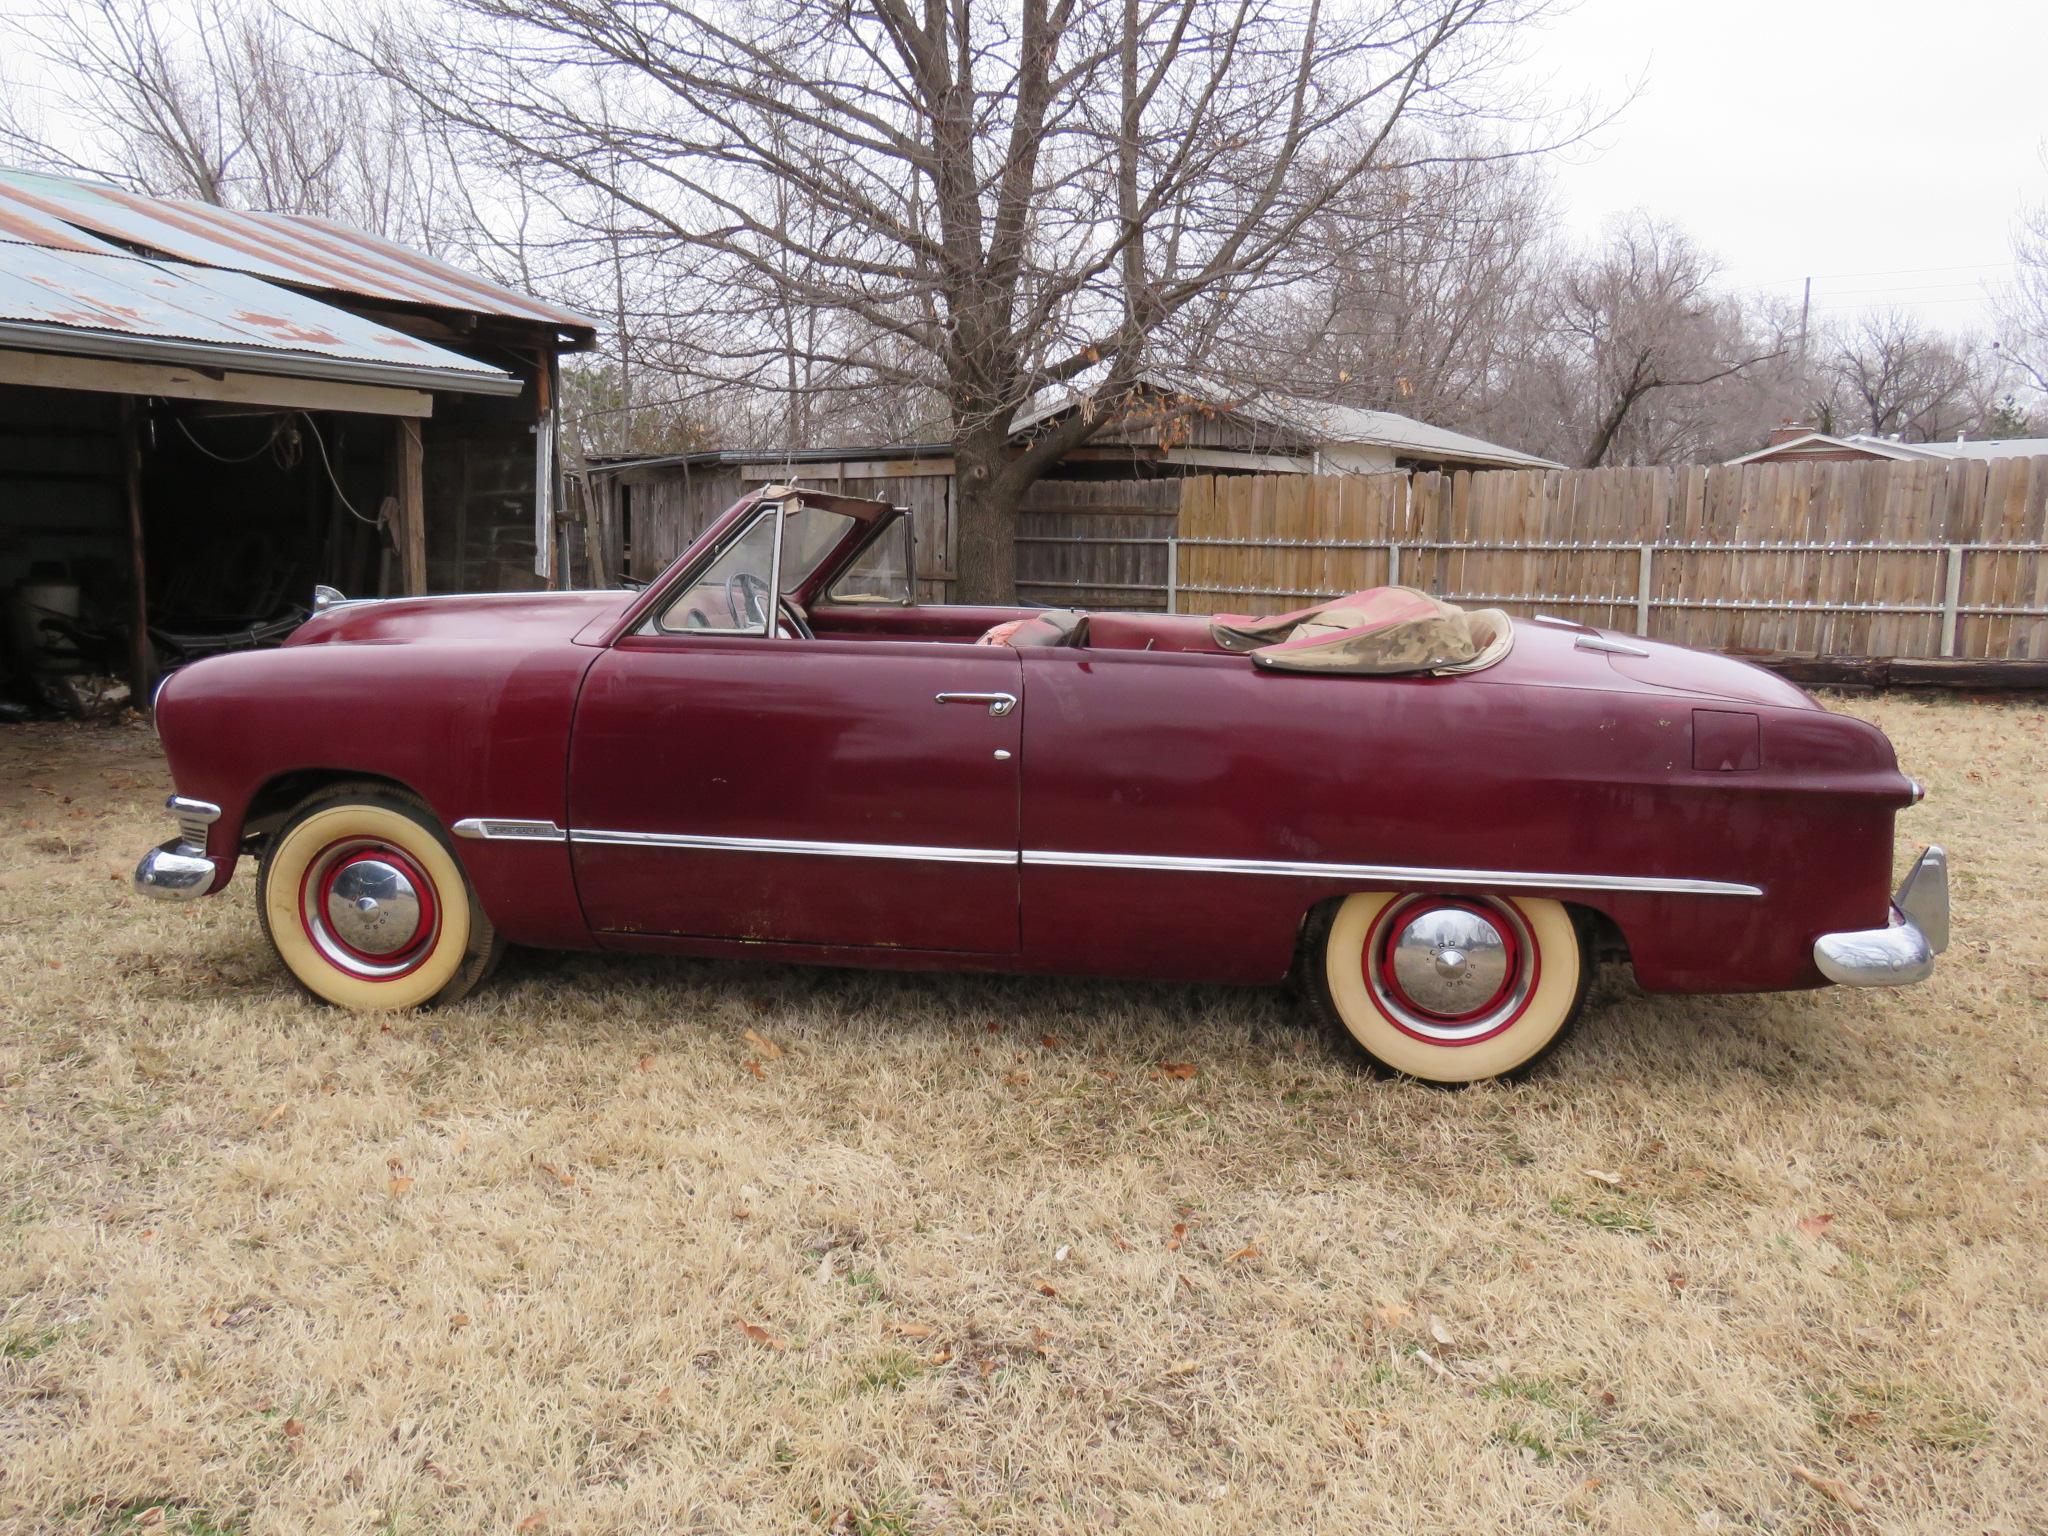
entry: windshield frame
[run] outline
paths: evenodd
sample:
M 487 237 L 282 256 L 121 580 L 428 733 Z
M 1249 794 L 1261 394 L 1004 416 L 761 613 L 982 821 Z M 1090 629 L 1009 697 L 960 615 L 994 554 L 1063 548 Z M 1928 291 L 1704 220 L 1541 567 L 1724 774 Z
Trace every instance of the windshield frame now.
M 708 635 L 769 637 L 779 620 L 780 578 L 788 501 L 784 500 L 764 505 L 755 516 L 742 519 L 704 553 L 704 558 L 669 589 L 669 594 L 650 614 L 646 632 L 668 635 L 704 634 Z M 668 617 L 720 560 L 754 534 L 765 523 L 772 524 L 768 578 L 770 601 L 762 619 L 744 627 L 670 624 Z
M 748 493 L 733 503 L 616 617 L 589 632 L 581 643 L 609 646 L 631 636 L 682 637 L 690 632 L 664 629 L 657 622 L 678 592 L 694 581 L 740 531 L 752 525 L 763 506 L 775 505 L 779 517 L 782 504 L 792 501 L 846 514 L 855 523 L 795 591 L 781 595 L 806 612 L 871 536 L 873 526 L 902 511 L 887 502 L 777 483 Z M 782 568 L 774 567 L 774 579 L 779 589 Z M 778 562 L 782 545 L 779 527 L 776 543 Z

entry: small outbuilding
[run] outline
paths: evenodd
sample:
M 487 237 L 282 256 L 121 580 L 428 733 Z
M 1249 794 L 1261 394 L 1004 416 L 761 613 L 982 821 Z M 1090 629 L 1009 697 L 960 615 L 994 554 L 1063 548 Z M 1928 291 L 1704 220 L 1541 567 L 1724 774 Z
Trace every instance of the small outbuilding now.
M 559 573 L 557 409 L 560 355 L 594 343 L 593 322 L 380 237 L 317 218 L 242 212 L 47 175 L 0 169 L 0 661 L 0 698 L 62 702 L 86 678 L 125 673 L 139 693 L 163 664 L 264 639 L 299 620 L 318 582 L 358 595 L 547 586 Z
M 1156 539 L 1171 533 L 1179 500 L 1174 482 L 1185 476 L 1228 474 L 1352 474 L 1563 467 L 1549 460 L 1398 414 L 1265 392 L 1238 390 L 1180 375 L 1158 372 L 1144 376 L 1130 405 L 1073 448 L 1027 496 L 1020 539 L 1042 545 L 1074 537 L 1067 523 L 1084 516 L 1096 535 Z M 950 444 L 928 431 L 911 441 L 830 448 L 715 449 L 683 454 L 610 459 L 592 464 L 589 477 L 594 567 L 608 579 L 648 579 L 665 567 L 746 489 L 790 478 L 911 508 L 917 533 L 920 593 L 928 600 L 940 600 L 953 576 L 955 465 Z M 1088 407 L 1083 397 L 1060 391 L 1017 416 L 1012 431 L 1018 444 L 1068 413 Z M 1020 558 L 1020 586 L 1067 590 L 1067 583 L 1023 580 L 1028 562 Z

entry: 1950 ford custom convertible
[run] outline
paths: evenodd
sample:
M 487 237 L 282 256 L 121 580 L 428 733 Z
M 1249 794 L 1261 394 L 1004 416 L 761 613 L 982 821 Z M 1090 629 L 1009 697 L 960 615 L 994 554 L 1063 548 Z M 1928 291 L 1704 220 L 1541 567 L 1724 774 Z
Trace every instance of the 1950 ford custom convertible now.
M 646 590 L 333 602 L 275 651 L 219 656 L 173 674 L 155 704 L 181 835 L 143 858 L 137 888 L 171 900 L 216 893 L 251 854 L 263 927 L 292 976 L 319 998 L 352 1009 L 448 1004 L 482 981 L 506 945 L 1271 984 L 1297 974 L 1329 1022 L 1378 1066 L 1440 1082 L 1469 1081 L 1524 1069 L 1558 1041 L 1580 1006 L 1594 959 L 1624 953 L 1648 991 L 1723 992 L 1918 982 L 1947 940 L 1946 860 L 1932 847 L 1892 896 L 1893 816 L 1920 796 L 1881 732 L 1746 664 L 1563 622 L 1463 614 L 1397 588 L 1271 621 L 918 605 L 908 599 L 908 514 L 879 503 L 778 486 L 745 497 Z M 1422 636 L 1420 653 L 1388 660 L 1387 635 Z

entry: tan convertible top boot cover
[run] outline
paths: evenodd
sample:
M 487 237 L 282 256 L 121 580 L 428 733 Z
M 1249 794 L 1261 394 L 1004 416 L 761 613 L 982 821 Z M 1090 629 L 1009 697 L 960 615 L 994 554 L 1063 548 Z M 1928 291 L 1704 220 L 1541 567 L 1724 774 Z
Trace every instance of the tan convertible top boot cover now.
M 1379 587 L 1289 613 L 1268 617 L 1217 615 L 1211 621 L 1211 637 L 1225 650 L 1249 652 L 1256 666 L 1281 670 L 1381 675 L 1427 673 L 1444 675 L 1481 670 L 1503 659 L 1513 646 L 1513 627 L 1506 614 L 1498 609 L 1468 611 L 1407 587 Z

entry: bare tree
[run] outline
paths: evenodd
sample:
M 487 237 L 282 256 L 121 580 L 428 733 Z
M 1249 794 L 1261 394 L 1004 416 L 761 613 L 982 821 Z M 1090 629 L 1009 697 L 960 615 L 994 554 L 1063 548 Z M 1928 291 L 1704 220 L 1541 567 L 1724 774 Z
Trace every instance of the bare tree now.
M 1967 337 L 1951 337 L 1930 331 L 1899 312 L 1866 315 L 1833 338 L 1826 357 L 1829 387 L 1825 414 L 1843 429 L 1916 441 L 1934 441 L 1965 433 L 1981 433 L 1994 415 L 2005 386 L 2003 362 Z
M 1715 288 L 1715 265 L 1685 234 L 1671 226 L 1639 216 L 1617 227 L 1602 250 L 1559 267 L 1536 319 L 1539 333 L 1523 378 L 1533 406 L 1549 418 L 1554 444 L 1585 468 L 1612 462 L 1656 462 L 1694 456 L 1699 392 L 1743 374 L 1785 350 L 1777 335 L 1759 334 L 1740 304 Z M 1696 408 L 1690 423 L 1667 409 L 1677 399 Z
M 1499 386 L 1503 367 L 1527 343 L 1530 299 L 1542 283 L 1550 260 L 1545 234 L 1547 186 L 1536 164 L 1481 155 L 1414 164 L 1403 173 L 1369 177 L 1311 226 L 1309 237 L 1327 257 L 1325 271 L 1287 289 L 1274 304 L 1247 306 L 1231 326 L 1227 347 L 1234 371 L 1281 392 L 1410 414 L 1443 425 L 1464 425 L 1483 412 Z
M 2048 394 L 2048 202 L 2026 209 L 2014 237 L 2015 281 L 1997 300 L 1998 344 L 2007 361 L 2023 375 L 2034 390 Z M 2043 152 L 2044 166 L 2048 166 L 2048 149 Z
M 377 232 L 431 245 L 435 243 L 438 189 L 447 181 L 447 161 L 408 109 L 408 98 L 353 68 L 320 40 L 254 0 L 194 0 L 179 6 L 143 0 L 65 0 L 0 17 L 0 36 L 34 56 L 54 86 L 42 112 L 16 100 L 0 117 L 0 148 L 25 163 L 158 195 L 180 196 L 223 206 L 328 216 Z
M 1026 487 L 1115 410 L 1149 362 L 1192 362 L 1227 314 L 1322 265 L 1306 234 L 1365 179 L 1402 168 L 1396 126 L 1430 141 L 1491 111 L 1518 31 L 1548 0 L 1024 0 L 1017 8 L 941 0 L 774 6 L 714 0 L 592 7 L 577 0 L 456 0 L 466 22 L 456 33 L 394 24 L 368 53 L 385 76 L 501 158 L 543 168 L 560 207 L 599 206 L 634 238 L 686 250 L 693 302 L 678 319 L 706 369 L 735 384 L 796 394 L 867 380 L 912 400 L 929 388 L 941 394 L 957 464 L 958 594 L 965 600 L 1007 599 L 1014 569 L 1012 513 Z M 1017 415 L 1056 386 L 1079 392 L 1090 408 L 1055 415 L 1024 443 L 1012 441 Z

